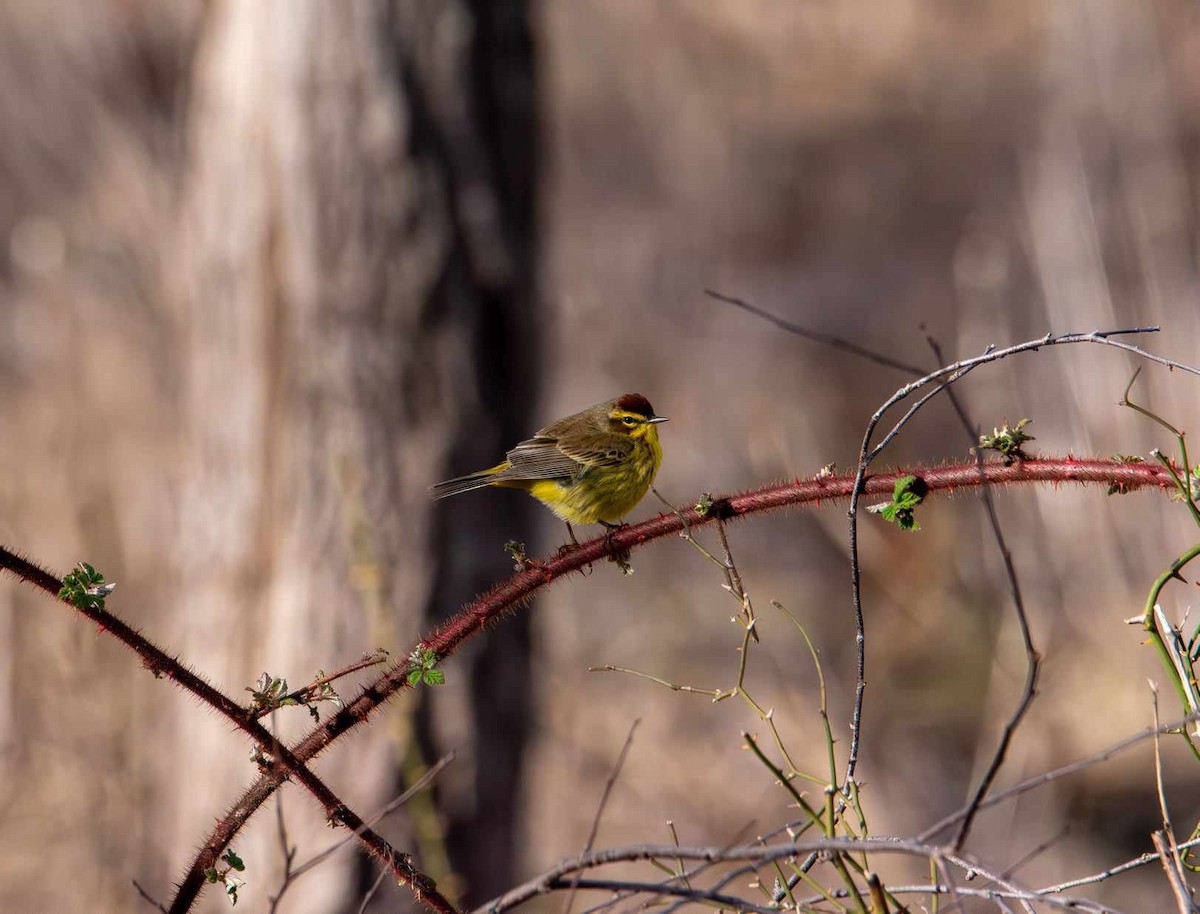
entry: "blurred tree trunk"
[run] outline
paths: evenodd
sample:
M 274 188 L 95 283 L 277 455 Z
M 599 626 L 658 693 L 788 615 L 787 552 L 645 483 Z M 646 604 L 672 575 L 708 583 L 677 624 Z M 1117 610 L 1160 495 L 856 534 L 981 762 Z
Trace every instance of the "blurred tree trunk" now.
M 529 531 L 528 511 L 485 499 L 434 507 L 427 488 L 448 473 L 492 461 L 529 426 L 535 362 L 532 52 L 523 2 L 343 2 L 211 3 L 193 77 L 180 263 L 185 373 L 184 491 L 178 573 L 183 600 L 176 639 L 196 667 L 235 689 L 266 669 L 296 683 L 379 646 L 403 653 L 430 621 L 509 569 L 501 544 Z M 461 755 L 441 787 L 449 821 L 426 820 L 413 835 L 390 831 L 437 878 L 444 851 L 476 900 L 511 883 L 514 799 L 529 705 L 527 622 L 519 617 L 490 634 L 484 647 L 447 673 L 451 683 L 434 696 L 453 720 L 423 728 L 428 747 L 449 735 Z M 402 707 L 332 752 L 320 768 L 335 790 L 365 814 L 388 799 L 414 771 L 414 732 Z M 177 846 L 192 847 L 223 794 L 206 788 L 179 798 Z M 346 869 L 324 888 L 305 888 L 314 911 L 346 905 Z M 211 755 L 193 752 L 178 775 L 187 783 L 215 784 Z M 224 783 L 245 780 L 245 762 L 238 758 Z M 306 816 L 304 800 L 289 798 L 289 815 Z M 192 722 L 180 719 L 181 742 Z

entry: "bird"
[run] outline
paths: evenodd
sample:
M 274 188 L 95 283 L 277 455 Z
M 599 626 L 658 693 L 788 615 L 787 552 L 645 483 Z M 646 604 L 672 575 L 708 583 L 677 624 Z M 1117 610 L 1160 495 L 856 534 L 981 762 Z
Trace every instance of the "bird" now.
M 663 458 L 657 425 L 668 420 L 656 415 L 649 401 L 641 394 L 629 393 L 590 407 L 552 423 L 508 451 L 504 461 L 487 469 L 439 483 L 432 488 L 433 497 L 438 499 L 486 487 L 516 488 L 527 492 L 567 523 L 568 533 L 575 540 L 571 524 L 601 524 L 609 528 L 620 527 L 626 514 L 638 504 L 652 485 Z

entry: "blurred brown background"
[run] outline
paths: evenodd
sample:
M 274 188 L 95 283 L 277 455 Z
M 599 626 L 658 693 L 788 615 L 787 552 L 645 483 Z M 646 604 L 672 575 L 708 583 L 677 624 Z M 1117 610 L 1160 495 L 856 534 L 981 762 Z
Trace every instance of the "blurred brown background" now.
M 641 391 L 669 418 L 659 491 L 677 502 L 853 462 L 866 418 L 905 378 L 788 335 L 702 294 L 713 288 L 906 360 L 930 363 L 926 331 L 956 358 L 1052 331 L 1162 324 L 1145 346 L 1188 363 L 1200 362 L 1196 220 L 1200 89 L 1200 11 L 1192 2 L 827 2 L 656 0 L 154 3 L 132 0 L 67 4 L 0 3 L 0 539 L 61 571 L 86 558 L 120 585 L 110 605 L 235 696 L 265 669 L 299 684 L 381 645 L 400 655 L 438 618 L 508 571 L 507 539 L 553 548 L 561 528 L 518 493 L 482 493 L 432 505 L 429 484 L 481 465 L 548 420 L 625 391 Z M 760 729 L 748 710 L 586 668 L 608 662 L 705 688 L 733 684 L 739 639 L 718 573 L 680 540 L 635 555 L 633 578 L 610 566 L 554 587 L 533 609 L 494 628 L 445 666 L 449 683 L 418 708 L 408 696 L 319 761 L 319 773 L 362 814 L 394 797 L 425 761 L 458 752 L 438 783 L 436 810 L 409 808 L 383 831 L 473 904 L 583 848 L 605 779 L 633 718 L 643 721 L 602 823 L 600 845 L 665 840 L 670 819 L 685 843 L 723 845 L 787 821 L 786 798 L 741 747 L 740 731 Z M 138 910 L 131 878 L 163 900 L 212 821 L 254 774 L 241 738 L 62 609 L 4 579 L 0 604 L 0 911 Z M 869 661 L 862 777 L 873 831 L 909 835 L 964 803 L 1019 692 L 1023 663 L 1003 576 L 976 497 L 926 505 L 918 537 L 866 523 L 863 530 Z M 1086 754 L 1149 723 L 1154 656 L 1122 619 L 1135 613 L 1152 578 L 1195 537 L 1181 508 L 1161 498 L 1050 488 L 998 496 L 1045 664 L 1040 695 L 1000 778 L 1006 784 Z M 776 598 L 803 619 L 821 650 L 843 752 L 854 664 L 844 509 L 827 507 L 738 524 L 731 544 L 764 621 L 749 680 L 801 760 L 822 770 L 814 675 L 803 642 L 768 606 Z M 1055 838 L 1017 877 L 1036 887 L 1102 869 L 1146 850 L 1158 816 L 1149 746 L 982 816 L 971 848 L 1001 868 Z M 1116 406 L 1135 362 L 1116 350 L 1085 346 L 1039 352 L 978 371 L 960 387 L 978 423 L 1033 416 L 1037 451 L 1105 455 L 1171 447 L 1159 428 Z M 354 911 L 375 873 L 347 851 L 290 890 L 282 911 Z M 271 809 L 235 844 L 250 869 L 239 910 L 266 911 L 282 865 Z M 895 448 L 893 462 L 964 455 L 968 442 L 945 404 L 933 404 Z M 1198 415 L 1195 379 L 1150 367 L 1136 391 L 1184 428 Z M 1090 891 L 1123 911 L 1165 910 L 1170 897 L 1160 870 L 1148 867 Z M 1179 832 L 1200 815 L 1194 760 L 1166 744 L 1167 788 Z M 283 810 L 302 861 L 334 840 L 305 796 L 286 789 Z M 295 710 L 280 732 L 303 733 L 308 715 Z M 1189 602 L 1180 584 L 1167 608 L 1179 618 Z M 378 911 L 410 904 L 390 889 Z M 227 909 L 211 890 L 199 909 Z

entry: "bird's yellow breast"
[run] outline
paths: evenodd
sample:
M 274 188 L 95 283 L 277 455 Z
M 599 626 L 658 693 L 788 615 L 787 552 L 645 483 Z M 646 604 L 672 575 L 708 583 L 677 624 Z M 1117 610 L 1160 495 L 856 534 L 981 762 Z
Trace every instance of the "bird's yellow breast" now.
M 599 522 L 618 523 L 638 504 L 652 484 L 662 460 L 662 452 L 656 430 L 648 425 L 644 433 L 634 436 L 635 447 L 627 458 L 614 466 L 591 467 L 569 480 L 541 480 L 530 482 L 527 491 L 553 511 L 557 516 L 571 523 L 586 524 Z

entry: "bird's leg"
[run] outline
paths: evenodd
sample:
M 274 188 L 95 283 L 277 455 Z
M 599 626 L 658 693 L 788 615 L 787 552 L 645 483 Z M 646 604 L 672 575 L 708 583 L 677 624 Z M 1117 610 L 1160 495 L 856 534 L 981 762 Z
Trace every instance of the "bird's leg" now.
M 572 526 L 569 522 L 564 521 L 570 542 L 562 544 L 558 549 L 559 554 L 565 553 L 574 547 L 579 548 L 580 544 L 577 539 Z
M 574 548 L 581 546 L 576 537 L 571 523 L 564 520 L 570 540 L 569 544 L 564 543 L 557 549 L 560 556 Z M 592 571 L 592 565 L 589 563 L 580 570 L 584 576 L 590 575 Z
M 632 574 L 633 570 L 629 562 L 630 553 L 628 549 L 622 549 L 614 545 L 613 536 L 619 531 L 629 525 L 624 522 L 615 524 L 602 520 L 597 521 L 606 529 L 605 544 L 611 560 L 618 565 L 624 574 Z

